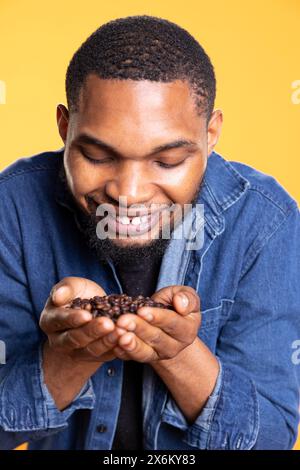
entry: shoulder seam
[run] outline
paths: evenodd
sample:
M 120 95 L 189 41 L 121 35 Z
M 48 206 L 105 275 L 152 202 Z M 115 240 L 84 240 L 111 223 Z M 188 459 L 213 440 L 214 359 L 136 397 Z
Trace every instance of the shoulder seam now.
M 250 252 L 248 256 L 248 260 L 245 264 L 241 272 L 240 276 L 240 280 L 241 280 L 258 254 L 262 251 L 263 248 L 266 244 L 276 233 L 283 224 L 285 224 L 288 218 L 293 212 L 295 209 L 295 212 L 299 210 L 297 205 L 294 201 L 288 206 L 288 210 L 285 212 L 282 211 L 285 217 L 283 217 L 271 232 L 267 233 L 267 235 L 257 244 L 254 242 L 250 249 Z
M 37 166 L 35 166 L 35 167 L 23 169 L 20 169 L 7 174 L 7 175 L 0 176 L 0 184 L 14 177 L 16 177 L 27 173 L 31 173 L 37 171 L 57 171 L 57 167 Z
M 296 202 L 290 195 L 290 202 L 287 207 L 283 207 L 281 203 L 273 198 L 271 194 L 266 191 L 262 188 L 258 186 L 252 185 L 252 183 L 251 182 L 249 189 L 251 191 L 257 192 L 258 193 L 268 200 L 275 206 L 279 209 L 286 215 L 288 215 L 290 211 L 290 207 L 293 206 L 298 207 Z

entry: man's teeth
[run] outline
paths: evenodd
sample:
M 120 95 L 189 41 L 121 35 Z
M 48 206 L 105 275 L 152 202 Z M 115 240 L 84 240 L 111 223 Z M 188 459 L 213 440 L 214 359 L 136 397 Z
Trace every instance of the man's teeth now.
M 148 221 L 148 217 L 146 214 L 145 216 L 139 217 L 140 216 L 130 218 L 126 216 L 121 216 L 123 217 L 118 216 L 117 219 L 119 221 L 123 224 L 126 225 L 130 224 L 135 225 L 139 225 Z
M 122 216 L 124 217 L 117 217 L 117 220 L 121 222 L 122 224 L 126 225 L 130 224 L 130 219 L 126 216 Z
M 141 217 L 133 217 L 131 221 L 131 224 L 134 225 L 140 225 L 142 222 Z

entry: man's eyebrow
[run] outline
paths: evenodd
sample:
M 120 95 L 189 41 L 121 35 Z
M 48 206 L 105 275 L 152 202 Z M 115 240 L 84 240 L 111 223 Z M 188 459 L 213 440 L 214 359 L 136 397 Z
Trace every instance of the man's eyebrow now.
M 153 149 L 154 150 L 150 153 L 153 154 L 158 153 L 160 152 L 179 148 L 197 146 L 197 142 L 192 141 L 190 140 L 182 139 L 178 139 L 178 140 L 168 143 L 164 144 Z
M 84 144 L 93 145 L 97 147 L 102 150 L 105 150 L 117 156 L 121 155 L 119 151 L 115 148 L 109 144 L 101 140 L 90 135 L 85 133 L 80 133 L 74 140 L 71 144 Z M 188 147 L 197 146 L 197 142 L 191 140 L 183 139 L 177 139 L 177 140 L 161 145 L 157 147 L 153 148 L 149 155 L 150 156 L 154 154 L 169 150 L 180 148 L 184 148 Z
M 76 137 L 72 143 L 72 145 L 79 144 L 84 144 L 93 145 L 97 147 L 102 150 L 105 150 L 111 153 L 116 155 L 120 155 L 120 153 L 114 147 L 99 139 L 89 135 L 85 133 L 81 133 Z

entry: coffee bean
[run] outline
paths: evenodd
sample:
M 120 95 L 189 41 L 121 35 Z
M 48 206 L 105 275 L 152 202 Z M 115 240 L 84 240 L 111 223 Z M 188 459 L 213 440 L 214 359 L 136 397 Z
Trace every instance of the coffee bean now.
M 114 294 L 102 296 L 95 296 L 89 299 L 82 299 L 78 297 L 73 300 L 70 305 L 70 308 L 90 310 L 94 318 L 104 316 L 112 319 L 115 323 L 121 314 L 132 313 L 136 314 L 138 309 L 143 306 L 146 306 L 160 308 L 167 308 L 172 309 L 172 305 L 166 305 L 155 301 L 149 297 L 144 297 L 141 295 L 135 296 L 129 296 L 123 293 L 124 294 Z
M 132 304 L 129 308 L 129 312 L 132 313 L 136 313 L 137 309 L 137 306 Z

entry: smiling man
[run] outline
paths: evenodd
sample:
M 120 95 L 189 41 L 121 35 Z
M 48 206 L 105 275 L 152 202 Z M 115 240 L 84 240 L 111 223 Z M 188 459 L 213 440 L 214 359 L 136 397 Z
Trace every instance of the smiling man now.
M 6 364 L 0 366 L 0 446 L 7 450 L 26 440 L 30 449 L 291 449 L 297 436 L 299 393 L 299 368 L 292 363 L 293 342 L 299 338 L 300 289 L 299 212 L 296 201 L 271 177 L 239 162 L 230 162 L 214 151 L 222 126 L 222 111 L 214 109 L 216 83 L 213 67 L 205 51 L 188 32 L 168 21 L 148 16 L 122 18 L 103 25 L 86 40 L 72 58 L 66 76 L 67 107 L 61 104 L 57 108 L 58 129 L 64 145 L 62 149 L 19 160 L 1 173 L 0 242 L 0 337 L 6 344 Z M 115 324 L 110 318 L 94 318 L 87 310 L 68 308 L 73 298 L 120 293 L 148 296 L 172 308 L 143 307 L 119 317 Z M 205 209 L 201 224 L 196 225 L 199 208 Z M 187 221 L 189 233 L 180 230 Z M 202 243 L 189 244 L 195 238 Z

